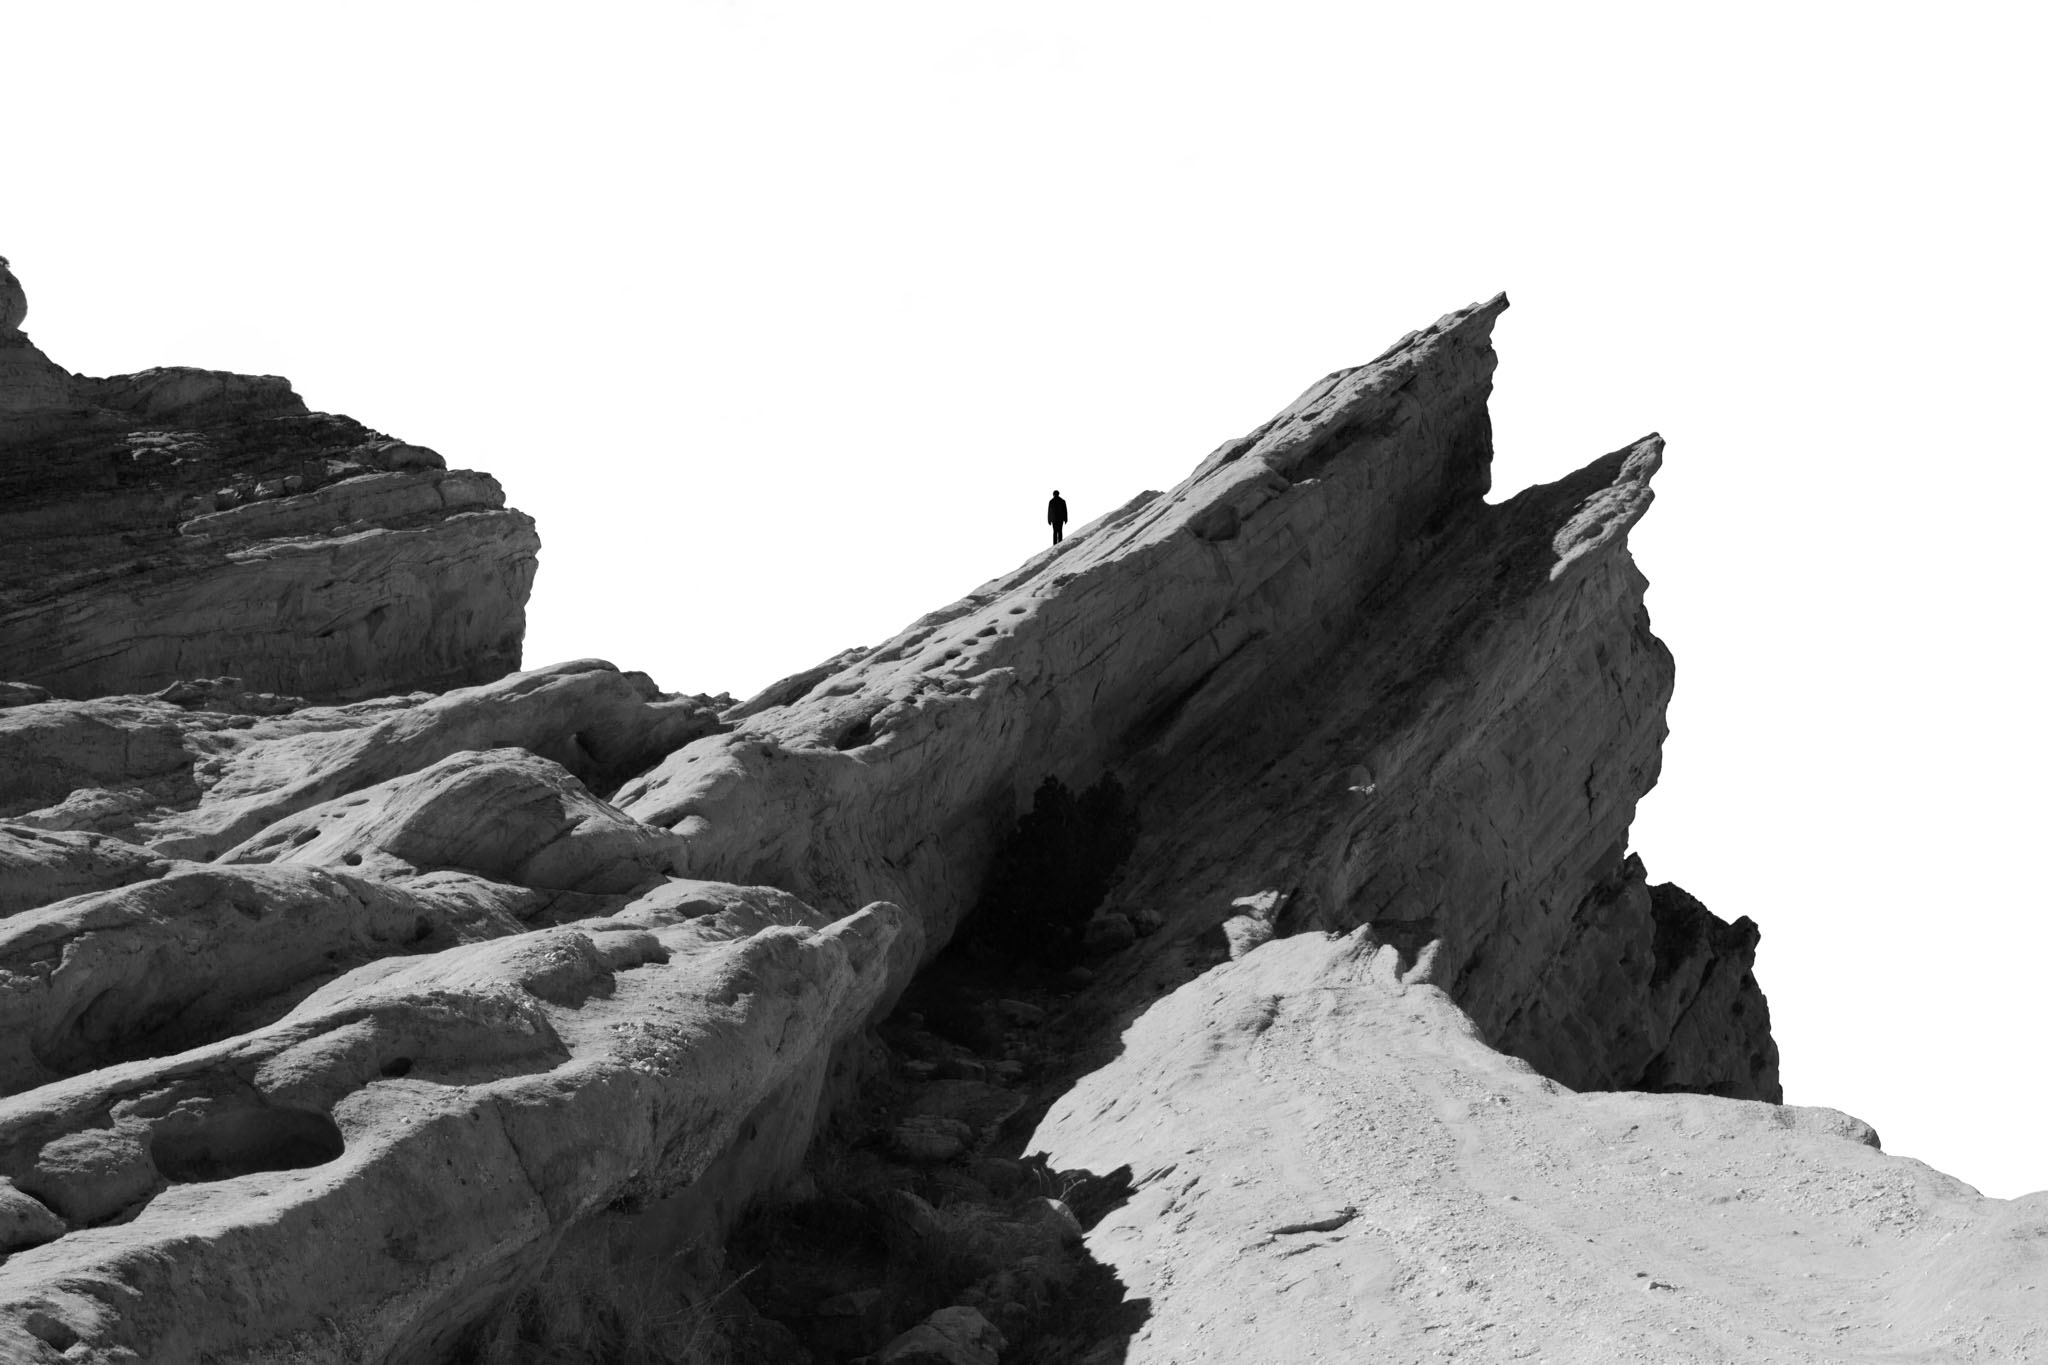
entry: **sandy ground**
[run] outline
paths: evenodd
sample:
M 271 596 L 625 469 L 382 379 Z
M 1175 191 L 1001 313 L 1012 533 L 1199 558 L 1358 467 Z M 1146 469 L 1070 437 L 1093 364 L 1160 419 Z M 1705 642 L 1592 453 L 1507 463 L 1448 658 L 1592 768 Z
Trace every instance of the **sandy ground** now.
M 1990 1199 L 1918 1162 L 1882 1154 L 1865 1124 L 1838 1112 L 1687 1095 L 1574 1094 L 1483 1045 L 1440 990 L 1397 980 L 1394 956 L 1361 934 L 1278 939 L 1166 996 L 1125 1033 L 1123 1054 L 1061 1098 L 1034 1140 L 1060 1167 L 1133 1168 L 1139 1192 L 1090 1231 L 1088 1245 L 1152 1311 L 1128 1349 L 1131 1365 L 1327 1361 L 1735 1362 L 2048 1360 L 2048 1191 L 2010 1202 Z

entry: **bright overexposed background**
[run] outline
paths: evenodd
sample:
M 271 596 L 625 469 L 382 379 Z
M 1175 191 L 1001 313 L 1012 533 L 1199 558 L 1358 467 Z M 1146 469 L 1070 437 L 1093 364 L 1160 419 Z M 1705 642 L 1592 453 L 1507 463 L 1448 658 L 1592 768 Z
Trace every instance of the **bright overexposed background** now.
M 0 243 L 30 295 L 29 333 L 59 363 L 95 375 L 174 363 L 289 375 L 308 400 L 497 475 L 544 536 L 527 662 L 598 654 L 677 690 L 746 693 L 851 644 L 877 641 L 1038 548 L 1053 486 L 1084 522 L 1144 487 L 1164 487 L 1310 384 L 1453 308 L 1507 289 L 1494 408 L 1501 495 L 1659 429 L 1671 443 L 1656 508 L 1634 537 L 1657 627 L 1680 661 L 1664 775 L 1635 832 L 1653 878 L 1677 880 L 1725 917 L 1755 918 L 1789 1100 L 1847 1108 L 1910 1154 L 2003 1197 L 2048 1185 L 2042 1043 L 2048 907 L 2032 865 L 2042 818 L 2042 493 L 2044 27 L 2039 6 L 960 3 L 81 5 L 29 0 L 0 26 L 10 118 L 0 178 Z

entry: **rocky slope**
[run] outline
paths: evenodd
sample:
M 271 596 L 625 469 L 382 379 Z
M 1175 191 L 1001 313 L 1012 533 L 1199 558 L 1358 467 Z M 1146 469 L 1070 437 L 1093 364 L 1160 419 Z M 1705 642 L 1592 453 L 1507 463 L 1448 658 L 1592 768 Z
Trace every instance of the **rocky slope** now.
M 259 677 L 76 700 L 5 691 L 0 736 L 0 1360 L 345 1361 L 656 1359 L 660 1321 L 748 1360 L 1307 1360 L 1372 1344 L 1390 1359 L 1639 1358 L 1676 1332 L 1687 1359 L 1835 1359 L 1858 1350 L 2013 1349 L 2038 1329 L 2039 1203 L 2004 1206 L 1874 1151 L 1854 1120 L 1782 1107 L 1750 922 L 1725 923 L 1627 854 L 1628 821 L 1656 775 L 1671 674 L 1625 545 L 1662 452 L 1652 436 L 1497 506 L 1487 502 L 1493 302 L 1461 311 L 1315 386 L 1269 424 L 876 648 L 851 651 L 737 706 L 584 660 L 432 695 L 306 706 Z M 1127 788 L 1139 835 L 1074 972 L 962 965 L 995 852 L 1048 774 L 1079 787 L 1111 773 Z M 1889 1287 L 1903 1306 L 1815 1329 L 1807 1323 L 1848 1282 Z M 238 509 L 255 526 L 337 492 L 331 485 Z M 1741 1258 L 1757 1237 L 1802 1280 L 1769 1284 Z M 370 673 L 410 656 L 409 636 L 369 635 Z M 1929 1258 L 1968 1247 L 1975 1289 Z
M 284 379 L 177 368 L 97 380 L 72 375 L 47 359 L 18 328 L 27 307 L 18 280 L 0 263 L 0 674 L 73 698 L 155 690 L 178 682 L 231 674 L 251 689 L 327 701 L 483 682 L 517 669 L 539 542 L 531 518 L 505 507 L 503 491 L 488 474 L 447 469 L 440 455 L 393 440 L 344 417 L 310 412 Z
M 1122 1054 L 1060 1098 L 1033 1139 L 1061 1166 L 1131 1167 L 1136 1193 L 1091 1228 L 1087 1243 L 1149 1311 L 1115 1357 L 1132 1365 L 1259 1361 L 1549 1361 L 1588 1365 L 1770 1365 L 1830 1361 L 2030 1361 L 2048 1350 L 2048 1193 L 1995 1201 L 1917 1162 L 1884 1155 L 1867 1125 L 1835 1111 L 1686 1096 L 1575 1094 L 1482 1044 L 1471 1022 L 1440 989 L 1401 975 L 1398 951 L 1361 928 L 1341 937 L 1314 931 L 1272 942 L 1158 1002 L 1124 1034 Z
M 618 795 L 627 812 L 685 835 L 695 874 L 774 883 L 844 907 L 881 897 L 920 907 L 941 943 L 976 895 L 992 842 L 1047 771 L 1078 785 L 1112 769 L 1137 791 L 1148 832 L 1116 909 L 1171 926 L 1147 951 L 1173 958 L 1160 981 L 1184 979 L 1240 899 L 1264 897 L 1264 928 L 1374 924 L 1415 951 L 1435 940 L 1438 972 L 1496 1041 L 1574 1085 L 1699 1089 L 1775 1100 L 1779 1095 L 1766 1007 L 1751 975 L 1755 926 L 1725 926 L 1674 888 L 1653 895 L 1625 843 L 1636 800 L 1655 782 L 1673 669 L 1649 626 L 1624 534 L 1647 507 L 1662 444 L 1655 436 L 1499 507 L 1488 506 L 1490 329 L 1503 298 L 1413 334 L 1369 366 L 1328 377 L 1261 429 L 1218 450 L 1170 494 L 1142 497 L 774 706 L 741 708 L 734 731 L 679 752 Z

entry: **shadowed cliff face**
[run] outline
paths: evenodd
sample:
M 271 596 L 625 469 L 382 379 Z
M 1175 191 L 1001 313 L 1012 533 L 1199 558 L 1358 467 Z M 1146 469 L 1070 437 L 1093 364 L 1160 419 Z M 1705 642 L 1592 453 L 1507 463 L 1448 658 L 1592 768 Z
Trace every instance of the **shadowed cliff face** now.
M 176 368 L 97 380 L 71 375 L 48 360 L 17 328 L 26 305 L 18 280 L 0 268 L 0 441 L 0 677 L 76 698 L 152 690 L 185 680 L 232 674 L 250 688 L 322 701 L 485 682 L 517 669 L 539 542 L 530 517 L 505 507 L 502 489 L 488 474 L 447 470 L 438 454 L 393 440 L 346 418 L 310 412 L 283 378 Z
M 1016 814 L 1048 774 L 1078 789 L 1109 772 L 1130 792 L 1141 835 L 1096 922 L 1093 983 L 1006 1017 L 1057 1041 L 1003 1059 L 946 1058 L 980 1114 L 1038 1110 L 1125 1046 L 1123 1030 L 1162 995 L 1180 1011 L 1237 982 L 1315 998 L 1333 968 L 1301 944 L 1384 944 L 1373 968 L 1559 1082 L 1776 1098 L 1775 1063 L 1748 920 L 1726 925 L 1674 886 L 1651 886 L 1626 844 L 1635 803 L 1656 779 L 1672 661 L 1650 631 L 1625 533 L 1646 508 L 1662 442 L 1651 436 L 1553 484 L 1487 505 L 1494 301 L 1453 313 L 1362 367 L 1329 375 L 1268 424 L 876 648 L 848 652 L 747 702 L 662 694 L 648 678 L 584 660 L 446 692 L 306 707 L 307 692 L 353 697 L 440 659 L 405 644 L 418 621 L 332 614 L 351 572 L 381 592 L 408 573 L 472 604 L 476 567 L 395 566 L 405 544 L 445 550 L 473 532 L 525 543 L 478 477 L 352 434 L 352 423 L 304 413 L 283 382 L 177 372 L 62 384 L 83 409 L 33 410 L 0 464 L 7 511 L 59 569 L 0 611 L 0 661 L 54 641 L 48 680 L 91 689 L 92 667 L 134 667 L 163 693 L 0 705 L 0 1350 L 27 1360 L 440 1360 L 571 1245 L 602 1244 L 612 1229 L 709 1260 L 748 1200 L 788 1185 L 819 1123 L 861 1083 L 865 1033 L 955 934 Z M 232 592 L 215 631 L 195 588 L 249 572 L 290 609 L 329 612 L 342 645 L 313 637 L 240 685 L 189 683 L 182 631 L 267 659 Z M 273 468 L 279 450 L 303 454 L 301 484 L 203 508 L 189 490 Z M 134 629 L 101 652 L 82 624 L 142 609 L 173 620 L 159 654 Z M 970 1153 L 984 1123 L 918 1112 L 910 1136 Z M 1123 1138 L 1057 1119 L 1047 1133 L 1112 1155 Z M 133 534 L 135 590 L 110 590 L 106 554 Z M 128 532 L 83 529 L 89 504 Z

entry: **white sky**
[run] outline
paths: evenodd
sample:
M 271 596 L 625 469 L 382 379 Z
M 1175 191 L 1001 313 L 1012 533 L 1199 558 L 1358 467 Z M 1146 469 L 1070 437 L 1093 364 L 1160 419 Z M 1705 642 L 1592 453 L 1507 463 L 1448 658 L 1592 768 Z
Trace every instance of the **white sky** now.
M 29 333 L 60 363 L 95 375 L 175 363 L 290 375 L 308 400 L 497 475 L 544 536 L 527 662 L 598 654 L 680 690 L 747 692 L 851 644 L 875 642 L 1037 549 L 1051 486 L 1084 522 L 1144 487 L 1165 487 L 1310 384 L 1453 308 L 1507 289 L 1494 411 L 1501 495 L 1657 430 L 1671 443 L 1656 507 L 1634 537 L 1657 627 L 1680 661 L 1665 772 L 1635 831 L 1650 871 L 1764 927 L 1760 964 L 1791 1100 L 1849 1109 L 1910 1154 L 2003 1197 L 2048 1185 L 2040 1010 L 2048 937 L 2033 853 L 2042 816 L 2041 497 L 2043 10 L 2027 5 L 1312 5 L 859 3 L 75 5 L 36 0 L 7 9 L 0 243 L 30 295 Z

